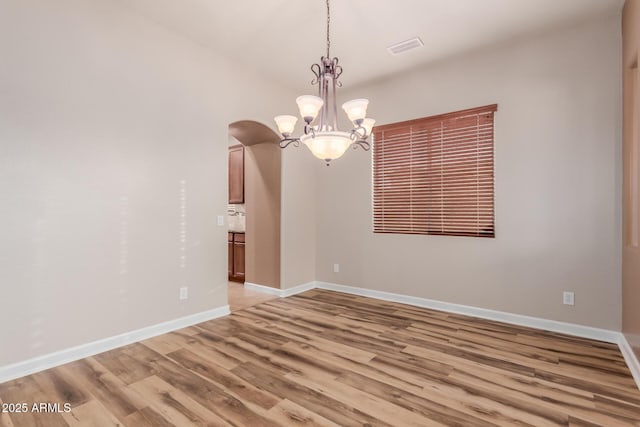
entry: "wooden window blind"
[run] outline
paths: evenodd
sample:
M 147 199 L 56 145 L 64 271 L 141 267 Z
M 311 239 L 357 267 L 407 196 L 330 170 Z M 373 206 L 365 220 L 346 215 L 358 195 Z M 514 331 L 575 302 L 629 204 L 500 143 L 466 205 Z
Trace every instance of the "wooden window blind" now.
M 497 110 L 497 104 L 483 107 L 375 127 L 373 131 L 373 221 L 375 233 L 421 234 L 487 237 L 495 237 L 494 212 L 494 114 Z

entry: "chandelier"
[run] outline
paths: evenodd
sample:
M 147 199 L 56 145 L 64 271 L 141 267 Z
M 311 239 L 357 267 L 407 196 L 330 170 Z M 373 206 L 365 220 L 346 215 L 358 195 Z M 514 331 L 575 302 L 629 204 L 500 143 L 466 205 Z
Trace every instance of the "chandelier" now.
M 330 58 L 330 11 L 329 0 L 326 0 L 327 18 L 327 45 L 326 56 L 321 57 L 320 63 L 312 64 L 311 69 L 315 77 L 312 81 L 312 85 L 318 85 L 318 96 L 310 95 L 299 96 L 296 100 L 300 114 L 305 123 L 303 136 L 297 137 L 292 136 L 297 120 L 297 116 L 287 115 L 276 116 L 274 119 L 283 138 L 280 142 L 280 147 L 285 148 L 291 144 L 297 147 L 301 142 L 307 146 L 314 156 L 325 161 L 328 166 L 330 161 L 341 157 L 351 145 L 354 149 L 360 147 L 366 151 L 370 149 L 368 138 L 375 123 L 374 119 L 366 118 L 366 112 L 369 101 L 365 99 L 356 99 L 346 102 L 342 106 L 353 126 L 349 132 L 339 130 L 337 124 L 336 88 L 342 86 L 338 79 L 342 73 L 342 68 L 338 63 L 338 57 Z M 318 118 L 317 124 L 311 124 Z

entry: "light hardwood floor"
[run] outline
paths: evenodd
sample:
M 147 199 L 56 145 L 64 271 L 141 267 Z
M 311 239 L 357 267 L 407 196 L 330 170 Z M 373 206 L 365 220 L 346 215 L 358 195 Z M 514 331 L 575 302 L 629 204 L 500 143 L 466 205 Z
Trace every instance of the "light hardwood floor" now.
M 230 309 L 232 312 L 244 309 L 256 305 L 260 303 L 279 298 L 278 296 L 271 295 L 247 289 L 243 284 L 229 281 L 228 284 L 228 298 Z
M 640 426 L 640 394 L 616 345 L 323 290 L 314 290 L 292 297 L 265 302 L 217 319 L 0 385 L 0 398 L 4 402 L 70 402 L 71 413 L 51 414 L 0 414 L 0 426 L 126 425 L 131 426 L 203 425 L 268 426 L 525 426 Z

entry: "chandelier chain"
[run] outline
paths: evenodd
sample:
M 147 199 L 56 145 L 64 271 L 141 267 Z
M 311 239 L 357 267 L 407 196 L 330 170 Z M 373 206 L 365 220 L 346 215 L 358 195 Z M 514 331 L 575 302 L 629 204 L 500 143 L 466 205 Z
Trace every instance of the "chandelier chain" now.
M 327 16 L 327 58 L 330 58 L 330 4 L 329 0 L 326 0 Z

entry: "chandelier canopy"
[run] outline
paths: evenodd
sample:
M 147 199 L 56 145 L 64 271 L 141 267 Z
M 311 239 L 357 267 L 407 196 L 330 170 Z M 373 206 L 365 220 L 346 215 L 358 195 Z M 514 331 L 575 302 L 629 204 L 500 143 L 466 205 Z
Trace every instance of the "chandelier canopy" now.
M 283 138 L 280 142 L 280 147 L 285 148 L 291 144 L 298 147 L 300 142 L 307 146 L 314 156 L 325 161 L 328 166 L 330 161 L 341 157 L 350 146 L 363 148 L 367 152 L 370 148 L 368 138 L 375 123 L 374 119 L 366 118 L 366 112 L 369 101 L 365 99 L 356 99 L 346 102 L 342 106 L 353 126 L 349 132 L 339 130 L 337 124 L 336 87 L 342 87 L 338 79 L 342 73 L 342 68 L 338 63 L 338 57 L 330 58 L 330 9 L 329 0 L 326 0 L 327 16 L 327 47 L 326 56 L 321 57 L 320 63 L 312 64 L 311 69 L 315 77 L 311 83 L 318 86 L 318 96 L 310 95 L 299 96 L 296 100 L 300 114 L 304 121 L 304 134 L 299 137 L 292 137 L 298 117 L 291 115 L 277 115 L 274 119 Z M 317 124 L 312 125 L 317 118 Z

